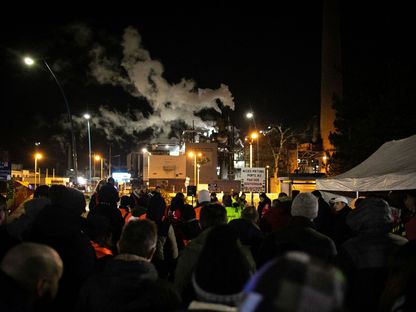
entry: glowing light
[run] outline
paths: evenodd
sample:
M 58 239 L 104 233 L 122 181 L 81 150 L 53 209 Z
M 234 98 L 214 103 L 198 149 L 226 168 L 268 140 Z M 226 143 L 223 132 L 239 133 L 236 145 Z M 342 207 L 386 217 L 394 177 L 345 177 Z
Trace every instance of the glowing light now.
M 33 59 L 29 57 L 25 57 L 24 59 L 24 63 L 29 66 L 31 66 L 35 63 Z

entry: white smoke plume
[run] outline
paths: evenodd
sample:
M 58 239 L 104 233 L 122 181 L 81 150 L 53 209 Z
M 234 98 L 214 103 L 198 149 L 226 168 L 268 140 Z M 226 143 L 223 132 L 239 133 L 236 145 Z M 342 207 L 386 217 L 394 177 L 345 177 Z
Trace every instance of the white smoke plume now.
M 126 135 L 132 135 L 150 128 L 153 129 L 153 135 L 158 138 L 167 137 L 173 124 L 182 121 L 189 126 L 195 125 L 195 127 L 210 128 L 204 121 L 194 114 L 204 109 L 213 109 L 220 112 L 218 101 L 234 110 L 234 103 L 232 95 L 227 86 L 223 84 L 217 89 L 199 89 L 194 81 L 185 79 L 175 84 L 170 83 L 163 77 L 164 69 L 160 62 L 151 58 L 149 51 L 143 48 L 141 36 L 132 26 L 125 29 L 122 42 L 123 57 L 120 63 L 106 55 L 106 51 L 103 47 L 98 46 L 90 52 L 93 60 L 90 66 L 92 75 L 96 78 L 99 83 L 122 87 L 134 96 L 145 98 L 152 108 L 153 112 L 149 117 L 145 117 L 138 109 L 123 115 L 111 109 L 100 107 L 100 115 L 93 120 L 95 126 L 107 131 L 106 137 L 117 140 L 123 140 L 123 136 L 112 133 L 113 127 L 121 127 Z

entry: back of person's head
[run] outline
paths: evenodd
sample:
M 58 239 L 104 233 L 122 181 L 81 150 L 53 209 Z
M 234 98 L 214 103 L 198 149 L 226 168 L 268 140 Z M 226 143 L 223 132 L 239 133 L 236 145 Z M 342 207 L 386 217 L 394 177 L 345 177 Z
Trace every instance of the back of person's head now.
M 157 236 L 157 226 L 153 221 L 144 219 L 145 220 L 136 220 L 128 222 L 124 227 L 122 232 L 121 237 L 118 243 L 118 247 L 120 254 L 131 254 L 136 255 L 142 257 L 149 258 L 153 251 L 156 246 Z
M 259 194 L 259 199 L 262 199 L 260 200 L 265 199 L 267 198 L 267 197 L 266 193 L 263 192 Z
M 345 289 L 345 281 L 341 272 L 333 266 L 302 252 L 292 251 L 267 263 L 249 280 L 244 289 L 244 298 L 237 311 L 251 312 L 272 311 L 323 312 L 342 311 Z
M 347 224 L 353 231 L 358 232 L 368 229 L 376 229 L 380 230 L 383 229 L 386 231 L 390 230 L 393 223 L 393 218 L 391 209 L 387 202 L 381 198 L 373 197 L 368 197 L 361 201 L 358 207 L 350 212 L 347 216 L 346 220 Z
M 231 207 L 232 205 L 232 199 L 231 195 L 227 194 L 224 194 L 223 198 L 222 199 L 223 205 L 226 207 Z
M 300 193 L 300 191 L 298 190 L 292 190 L 292 200 L 296 198 Z
M 98 243 L 102 245 L 109 245 L 111 241 L 112 235 L 111 223 L 109 218 L 101 214 L 89 214 L 87 218 L 86 225 L 86 233 L 92 241 Z
M 186 204 L 182 207 L 181 212 L 181 219 L 184 221 L 188 221 L 196 218 L 196 215 L 195 210 L 193 206 L 188 204 Z
M 312 191 L 312 194 L 318 198 L 323 198 L 322 195 L 322 194 L 319 190 L 316 190 Z
M 124 195 L 120 198 L 120 208 L 129 208 L 131 207 L 133 203 L 132 202 L 132 198 L 131 200 L 130 196 Z
M 34 193 L 34 198 L 47 198 L 49 197 L 49 193 L 50 187 L 47 185 L 41 185 L 37 187 Z
M 244 254 L 242 253 L 237 235 L 234 229 L 229 225 L 220 225 L 213 228 L 208 235 L 204 246 L 198 259 L 193 278 L 193 285 L 198 299 L 201 301 L 221 304 L 236 305 L 242 296 L 241 292 L 245 284 L 251 275 L 250 267 Z
M 115 181 L 113 177 L 109 176 L 111 177 L 108 177 L 107 182 L 108 183 L 112 184 L 114 186 L 115 185 Z
M 152 197 L 149 201 L 147 213 L 147 218 L 156 222 L 158 222 L 162 221 L 163 217 L 164 217 L 166 208 L 166 204 L 164 198 L 159 194 L 158 196 L 154 195 Z
M 58 284 L 63 272 L 63 264 L 61 258 L 55 250 L 48 246 L 42 244 L 32 243 L 22 243 L 15 246 L 8 251 L 4 257 L 0 266 L 1 270 L 9 276 L 31 296 L 35 299 L 39 298 L 51 300 L 55 297 L 58 290 Z
M 5 224 L 7 220 L 8 213 L 7 208 L 7 202 L 6 198 L 2 195 L 0 195 L 0 225 Z
M 208 202 L 210 202 L 210 195 L 208 190 L 200 190 L 198 193 L 198 203 L 200 204 Z
M 118 200 L 118 193 L 113 184 L 109 183 L 104 183 L 106 184 L 102 185 L 98 192 L 98 198 L 100 203 L 103 203 L 116 204 Z
M 104 180 L 100 180 L 97 184 L 95 188 L 95 192 L 98 193 L 98 192 L 102 186 L 106 184 L 107 182 L 107 180 L 103 179 Z
M 288 197 L 287 193 L 283 192 L 281 192 L 278 194 L 278 198 Z
M 178 209 L 182 209 L 185 204 L 184 197 L 180 196 L 178 196 L 179 192 L 171 201 L 170 210 L 174 211 Z M 184 194 L 182 193 L 181 193 L 182 195 Z
M 213 203 L 206 206 L 202 207 L 200 214 L 200 224 L 202 229 L 204 229 L 208 228 L 212 226 L 226 224 L 227 222 L 227 215 L 225 207 L 220 204 Z
M 243 209 L 241 213 L 241 218 L 252 222 L 257 223 L 258 219 L 259 218 L 257 209 L 253 206 L 248 206 Z
M 86 203 L 85 198 L 82 192 L 74 188 L 68 187 L 61 185 L 52 185 L 50 188 L 49 193 L 51 204 L 57 206 L 62 207 L 69 213 L 74 216 L 81 216 L 81 214 L 85 212 Z
M 311 220 L 315 219 L 317 217 L 318 213 L 318 200 L 312 193 L 306 192 L 305 193 L 301 193 L 295 197 L 292 202 L 291 211 L 291 215 L 294 216 L 300 216 L 305 217 Z

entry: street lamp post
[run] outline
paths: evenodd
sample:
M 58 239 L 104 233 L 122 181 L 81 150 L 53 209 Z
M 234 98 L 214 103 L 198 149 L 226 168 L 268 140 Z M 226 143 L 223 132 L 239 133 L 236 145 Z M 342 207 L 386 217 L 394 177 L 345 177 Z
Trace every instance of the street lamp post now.
M 143 163 L 144 161 L 144 154 L 148 153 L 147 154 L 147 186 L 150 187 L 150 157 L 151 153 L 145 148 L 142 149 L 143 155 Z M 144 171 L 144 166 L 143 169 Z
M 200 169 L 201 165 L 199 164 L 197 164 L 197 183 L 196 185 L 198 190 L 198 188 L 200 177 Z
M 88 140 L 89 144 L 89 182 L 91 185 L 92 178 L 91 163 L 92 159 L 91 150 L 91 141 L 90 128 L 90 124 L 89 119 L 92 117 L 87 113 L 83 115 L 85 116 L 84 117 L 87 121 Z
M 54 79 L 58 86 L 65 103 L 68 116 L 68 120 L 70 124 L 71 137 L 72 149 L 72 153 L 73 163 L 75 174 L 75 180 L 77 183 L 78 173 L 77 157 L 76 146 L 76 142 L 72 117 L 70 110 L 69 104 L 62 86 L 60 82 L 54 73 L 45 59 L 41 60 L 45 65 Z M 35 60 L 29 57 L 24 57 L 24 61 L 26 65 L 31 66 L 35 64 Z
M 42 154 L 38 153 L 37 152 L 34 156 L 35 161 L 34 164 L 34 189 L 36 189 L 37 185 L 37 163 L 38 159 L 42 159 Z M 39 184 L 40 182 L 40 175 L 39 177 Z
M 266 165 L 266 193 L 269 193 L 269 170 L 270 166 L 268 165 Z
M 98 161 L 99 159 L 100 161 L 100 180 L 104 179 L 103 178 L 103 157 L 102 157 L 99 155 L 95 155 L 95 158 L 94 159 Z
M 197 178 L 197 157 L 201 157 L 203 153 L 189 152 L 188 156 L 194 159 L 193 169 L 194 173 L 194 177 L 193 182 L 197 188 L 198 185 Z
M 250 134 L 249 143 L 250 151 L 249 149 L 250 153 L 250 168 L 252 168 L 253 160 L 253 154 L 252 156 L 253 152 L 252 146 L 253 140 L 254 140 L 258 138 L 258 136 L 257 132 L 254 132 Z
M 257 128 L 255 120 L 255 116 L 253 112 L 251 111 L 246 114 L 246 118 L 252 120 L 254 128 L 254 129 L 257 133 Z M 256 155 L 256 167 L 259 167 L 259 140 L 257 140 Z M 251 130 L 251 125 L 249 130 L 250 132 Z

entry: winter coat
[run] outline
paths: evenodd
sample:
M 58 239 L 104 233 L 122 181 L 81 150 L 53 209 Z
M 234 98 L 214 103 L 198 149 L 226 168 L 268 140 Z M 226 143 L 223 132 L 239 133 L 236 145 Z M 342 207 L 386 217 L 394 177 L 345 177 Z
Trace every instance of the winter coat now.
M 258 266 L 262 265 L 269 260 L 290 250 L 297 250 L 305 252 L 311 255 L 316 256 L 324 260 L 332 260 L 336 256 L 337 252 L 334 242 L 328 237 L 316 231 L 313 227 L 313 222 L 303 216 L 295 216 L 291 218 L 287 227 L 279 231 L 270 234 L 266 238 L 263 244 L 260 248 L 258 256 Z
M 338 260 L 339 266 L 343 269 L 349 281 L 349 288 L 347 301 L 350 305 L 351 311 L 368 311 L 373 309 L 377 304 L 387 276 L 387 269 L 389 264 L 390 258 L 396 250 L 407 242 L 407 239 L 389 232 L 393 221 L 390 208 L 384 200 L 377 198 L 367 198 L 360 205 L 348 215 L 346 220 L 348 225 L 358 235 L 344 242 L 339 251 Z
M 177 309 L 180 303 L 180 298 L 174 290 L 169 284 L 158 279 L 157 273 L 152 263 L 142 260 L 138 260 L 128 261 L 115 259 L 107 264 L 103 272 L 89 279 L 84 285 L 80 292 L 75 311 L 99 311 L 103 312 L 134 311 L 171 311 Z

